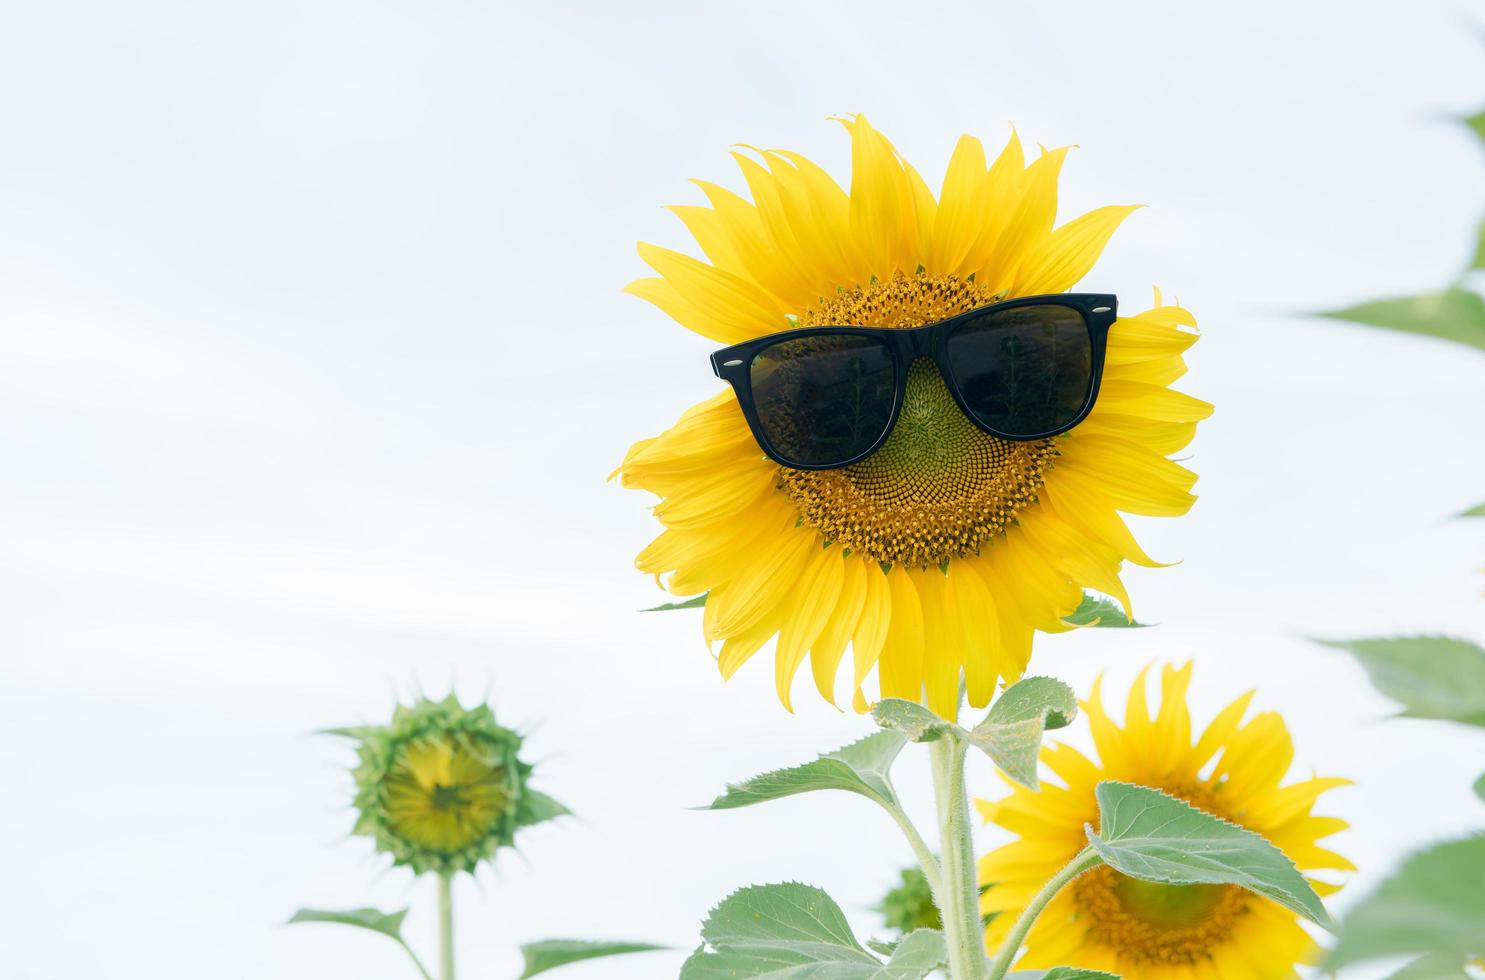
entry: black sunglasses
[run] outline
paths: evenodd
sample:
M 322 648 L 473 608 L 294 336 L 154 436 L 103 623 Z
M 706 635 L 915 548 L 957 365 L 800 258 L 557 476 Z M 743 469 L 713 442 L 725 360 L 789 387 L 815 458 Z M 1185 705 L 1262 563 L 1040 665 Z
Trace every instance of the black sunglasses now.
M 838 469 L 871 455 L 886 441 L 901 411 L 910 364 L 919 357 L 931 358 L 960 409 L 983 431 L 1007 440 L 1028 441 L 1057 435 L 1080 423 L 1093 408 L 1099 387 L 1109 329 L 1116 319 L 1117 300 L 1113 294 L 1069 294 L 1017 298 L 985 306 L 924 327 L 910 328 L 831 326 L 783 331 L 725 348 L 710 356 L 715 374 L 732 385 L 753 435 L 767 456 L 786 467 L 807 470 Z

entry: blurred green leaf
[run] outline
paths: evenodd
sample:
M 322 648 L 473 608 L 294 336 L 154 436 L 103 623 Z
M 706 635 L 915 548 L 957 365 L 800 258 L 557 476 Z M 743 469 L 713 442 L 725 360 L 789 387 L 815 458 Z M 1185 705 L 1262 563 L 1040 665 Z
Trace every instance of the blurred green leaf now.
M 888 891 L 877 910 L 882 913 L 886 927 L 901 935 L 923 928 L 932 929 L 942 929 L 943 924 L 941 914 L 934 901 L 931 888 L 921 868 L 913 866 L 900 871 L 900 884 Z
M 1469 267 L 1472 270 L 1480 270 L 1485 269 L 1485 219 L 1482 219 L 1477 234 L 1476 247 L 1475 254 Z
M 704 944 L 683 964 L 679 980 L 735 980 L 742 977 L 808 978 L 812 980 L 921 980 L 945 961 L 946 951 L 942 935 L 929 929 L 912 932 L 893 948 L 890 960 L 886 964 L 859 944 L 838 905 L 822 890 L 796 883 L 744 887 L 723 900 L 708 916 L 702 928 Z
M 1116 601 L 1110 598 L 1085 592 L 1082 600 L 1077 609 L 1068 616 L 1063 618 L 1064 622 L 1074 626 L 1112 628 L 1144 628 L 1146 624 L 1129 619 Z
M 1439 636 L 1415 636 L 1344 641 L 1320 641 L 1326 645 L 1351 652 L 1367 671 L 1374 686 L 1383 694 L 1402 705 L 1405 717 L 1437 719 L 1485 726 L 1485 650 L 1467 641 Z
M 1062 966 L 1046 971 L 1014 972 L 1007 975 L 1006 980 L 1120 980 L 1118 975 L 1100 971 Z
M 768 772 L 727 787 L 727 791 L 703 809 L 716 810 L 737 808 L 807 792 L 831 789 L 853 792 L 886 804 L 896 805 L 896 796 L 889 778 L 890 767 L 906 743 L 906 739 L 896 731 L 883 730 L 801 766 Z
M 426 980 L 432 980 L 428 970 L 400 934 L 400 928 L 408 912 L 407 908 L 394 912 L 384 912 L 374 908 L 365 907 L 347 910 L 300 909 L 288 920 L 288 924 L 303 923 L 326 923 L 347 925 L 379 933 L 392 939 L 403 949 Z
M 1339 940 L 1326 959 L 1324 968 L 1332 971 L 1347 965 L 1378 957 L 1409 955 L 1453 956 L 1461 959 L 1485 953 L 1485 836 L 1479 836 L 1433 846 L 1409 858 L 1402 867 L 1373 893 L 1362 899 L 1345 919 Z
M 1220 819 L 1156 789 L 1107 780 L 1096 787 L 1101 826 L 1096 835 L 1091 826 L 1085 829 L 1091 846 L 1114 869 L 1137 879 L 1173 884 L 1234 884 L 1258 893 L 1328 929 L 1332 923 L 1317 894 L 1289 858 L 1258 834 Z
M 300 909 L 287 921 L 291 924 L 312 922 L 348 925 L 380 933 L 401 942 L 400 927 L 408 912 L 406 908 L 395 912 L 384 912 L 376 908 L 365 907 L 347 910 Z
M 1485 517 L 1485 501 L 1464 511 L 1458 516 L 1463 517 Z
M 1483 801 L 1485 801 L 1485 774 L 1482 774 L 1477 780 L 1473 787 L 1475 794 Z
M 565 939 L 553 939 L 524 944 L 520 947 L 524 968 L 518 979 L 523 980 L 555 968 L 580 961 L 623 954 L 661 950 L 667 947 L 647 943 L 594 941 Z
M 1318 313 L 1321 316 L 1434 337 L 1485 349 L 1485 303 L 1479 295 L 1462 289 L 1449 289 L 1442 292 L 1411 297 L 1378 300 L 1343 309 Z
M 1485 142 L 1485 110 L 1482 110 L 1468 117 L 1463 117 L 1462 121 L 1472 130 L 1479 139 Z
M 1470 976 L 1465 972 L 1463 956 L 1431 955 L 1420 958 L 1410 963 L 1391 975 L 1387 980 L 1471 980 Z
M 678 602 L 671 602 L 640 610 L 642 612 L 669 611 L 704 607 L 708 594 L 704 593 Z
M 987 717 L 969 733 L 969 741 L 987 754 L 1008 777 L 1030 788 L 1038 788 L 1038 758 L 1045 730 L 1066 727 L 1077 715 L 1077 699 L 1071 688 L 1063 682 L 1047 677 L 1025 678 L 1008 688 L 992 705 Z

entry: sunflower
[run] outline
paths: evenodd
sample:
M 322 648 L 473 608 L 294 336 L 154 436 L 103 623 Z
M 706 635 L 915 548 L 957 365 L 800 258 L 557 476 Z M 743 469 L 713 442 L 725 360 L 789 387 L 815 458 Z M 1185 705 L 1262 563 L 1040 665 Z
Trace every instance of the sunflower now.
M 875 667 L 881 695 L 926 701 L 944 716 L 956 711 L 962 676 L 972 705 L 987 705 L 999 681 L 1019 678 L 1029 658 L 1034 631 L 1059 632 L 1089 587 L 1130 604 L 1118 574 L 1125 560 L 1153 567 L 1120 514 L 1176 516 L 1189 510 L 1196 475 L 1167 457 L 1186 446 L 1212 406 L 1167 387 L 1186 371 L 1181 354 L 1195 341 L 1194 318 L 1179 306 L 1162 305 L 1157 291 L 1154 309 L 1118 320 L 1110 334 L 1101 395 L 1091 415 L 1068 434 L 1031 443 L 1000 440 L 976 428 L 957 408 L 937 371 L 920 361 L 912 367 L 902 418 L 876 454 L 844 469 L 802 472 L 770 462 L 755 443 L 731 390 L 689 408 L 669 430 L 633 445 L 618 470 L 623 486 L 652 491 L 663 532 L 638 556 L 636 564 L 676 596 L 706 596 L 702 628 L 726 678 L 773 639 L 778 697 L 790 709 L 792 680 L 807 656 L 820 695 L 835 704 L 837 670 L 850 648 L 856 710 L 866 709 L 863 686 Z M 752 200 L 699 180 L 708 205 L 672 207 L 706 259 L 644 243 L 638 253 L 659 274 L 626 287 L 686 327 L 724 346 L 792 327 L 838 324 L 917 327 L 1009 297 L 1067 291 L 1085 275 L 1132 206 L 1102 207 L 1055 227 L 1059 174 L 1068 148 L 1046 150 L 1028 163 L 1016 135 L 989 165 L 981 141 L 965 135 L 956 145 L 938 198 L 886 138 L 859 115 L 841 120 L 852 141 L 850 192 L 809 159 L 785 150 L 734 152 Z
M 355 805 L 359 813 L 354 832 L 373 837 L 378 850 L 391 854 L 395 864 L 408 865 L 417 873 L 471 871 L 500 847 L 512 844 L 515 830 L 566 812 L 564 807 L 526 785 L 533 767 L 517 758 L 522 736 L 497 724 L 487 705 L 466 709 L 452 695 L 442 701 L 421 699 L 411 706 L 398 706 L 389 725 L 339 729 L 332 732 L 357 739 L 358 766 L 352 771 L 356 786 Z
M 981 898 L 982 913 L 995 914 L 987 929 L 987 945 L 997 948 L 1027 900 L 1086 844 L 1084 824 L 1099 825 L 1095 786 L 1106 779 L 1157 787 L 1201 809 L 1261 834 L 1283 851 L 1301 871 L 1355 870 L 1349 861 L 1316 842 L 1347 827 L 1344 821 L 1310 812 L 1321 794 L 1350 781 L 1316 776 L 1281 786 L 1295 753 L 1282 717 L 1266 711 L 1243 723 L 1253 692 L 1235 699 L 1194 739 L 1186 698 L 1192 670 L 1189 665 L 1162 668 L 1160 709 L 1152 720 L 1147 702 L 1147 670 L 1140 673 L 1129 695 L 1122 728 L 1103 710 L 1099 682 L 1085 705 L 1099 762 L 1062 743 L 1045 746 L 1041 758 L 1064 786 L 1044 784 L 1038 792 L 1016 786 L 1005 800 L 977 804 L 984 817 L 1019 837 L 980 859 L 980 881 L 991 883 Z M 1134 880 L 1102 865 L 1076 879 L 1051 902 L 1032 928 L 1018 966 L 1028 970 L 1067 965 L 1149 980 L 1276 980 L 1295 976 L 1295 965 L 1307 959 L 1315 946 L 1292 912 L 1236 886 L 1170 885 Z M 1311 880 L 1319 894 L 1332 894 L 1339 886 Z

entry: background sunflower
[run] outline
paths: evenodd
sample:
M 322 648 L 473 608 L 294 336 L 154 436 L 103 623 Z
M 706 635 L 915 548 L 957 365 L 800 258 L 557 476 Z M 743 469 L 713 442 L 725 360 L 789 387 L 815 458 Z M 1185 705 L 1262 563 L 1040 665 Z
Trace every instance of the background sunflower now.
M 707 595 L 702 628 L 726 678 L 774 638 L 778 697 L 790 707 L 792 680 L 807 656 L 819 694 L 835 704 L 837 667 L 851 648 L 853 703 L 863 710 L 866 675 L 877 667 L 881 696 L 921 699 L 945 716 L 956 712 L 961 677 L 973 706 L 987 705 L 999 680 L 1016 680 L 1028 663 L 1034 631 L 1060 632 L 1090 587 L 1131 605 L 1119 573 L 1125 559 L 1154 567 L 1120 515 L 1177 516 L 1191 507 L 1195 474 L 1167 457 L 1185 447 L 1212 406 L 1168 387 L 1186 371 L 1182 354 L 1196 340 L 1194 317 L 1182 307 L 1163 305 L 1157 290 L 1152 309 L 1120 319 L 1110 332 L 1102 390 L 1091 416 L 1066 435 L 1030 443 L 1007 442 L 978 430 L 956 407 L 936 369 L 920 360 L 910 373 L 902 418 L 875 455 L 842 469 L 819 472 L 783 468 L 761 455 L 730 390 L 693 407 L 669 430 L 632 446 L 619 471 L 624 485 L 658 494 L 654 513 L 666 529 L 635 562 L 677 596 Z M 859 115 L 841 120 L 852 141 L 849 193 L 810 159 L 781 149 L 734 153 L 752 200 L 699 180 L 710 205 L 673 207 L 709 261 L 643 243 L 639 253 L 659 275 L 628 286 L 686 327 L 723 345 L 792 327 L 837 324 L 908 327 L 934 322 L 1004 298 L 1066 291 L 1082 280 L 1132 206 L 1103 206 L 1057 226 L 1059 176 L 1068 147 L 1038 153 L 1029 162 L 1016 134 L 991 161 L 975 137 L 960 138 L 937 196 L 887 139 Z
M 1152 714 L 1147 693 L 1147 671 L 1141 672 L 1130 691 L 1121 725 L 1103 707 L 1100 681 L 1083 706 L 1096 750 L 1094 759 L 1065 743 L 1047 744 L 1041 760 L 1061 784 L 1043 782 L 1039 792 L 1016 786 L 1007 798 L 977 803 L 984 818 L 1018 838 L 981 858 L 982 912 L 992 916 L 985 935 L 992 950 L 1004 939 L 1016 915 L 1044 883 L 1086 845 L 1085 825 L 1099 826 L 1095 786 L 1106 779 L 1156 787 L 1212 814 L 1261 834 L 1306 872 L 1354 871 L 1351 862 L 1318 842 L 1348 827 L 1343 820 L 1311 812 L 1320 795 L 1350 780 L 1317 776 L 1285 783 L 1295 752 L 1282 717 L 1269 711 L 1246 718 L 1253 691 L 1236 698 L 1200 731 L 1194 729 L 1186 701 L 1192 670 L 1190 665 L 1161 668 L 1159 709 Z M 1067 964 L 1143 980 L 1285 980 L 1316 948 L 1294 913 L 1232 885 L 1173 885 L 1136 881 L 1104 865 L 1082 875 L 1054 899 L 1032 928 L 1018 966 L 1029 970 Z M 1320 895 L 1334 894 L 1338 885 L 1310 878 Z

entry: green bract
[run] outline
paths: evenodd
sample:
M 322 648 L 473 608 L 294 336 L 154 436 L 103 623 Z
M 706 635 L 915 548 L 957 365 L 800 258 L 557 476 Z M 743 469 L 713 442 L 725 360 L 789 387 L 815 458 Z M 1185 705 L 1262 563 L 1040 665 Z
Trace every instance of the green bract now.
M 419 874 L 431 871 L 446 875 L 461 871 L 473 872 L 481 861 L 492 858 L 500 847 L 513 844 L 515 830 L 569 812 L 554 800 L 528 788 L 532 767 L 517 757 L 523 740 L 519 734 L 498 724 L 488 705 L 465 709 L 452 694 L 440 702 L 423 698 L 409 706 L 399 704 L 389 725 L 335 729 L 331 733 L 357 739 L 358 764 L 353 771 L 358 817 L 353 832 L 374 838 L 377 850 L 391 855 L 395 864 L 407 866 Z

